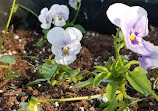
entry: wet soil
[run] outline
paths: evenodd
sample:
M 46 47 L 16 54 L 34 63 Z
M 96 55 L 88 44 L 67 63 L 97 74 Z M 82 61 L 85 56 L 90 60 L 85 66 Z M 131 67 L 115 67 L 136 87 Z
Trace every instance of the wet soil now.
M 3 48 L 3 55 L 13 55 L 16 59 L 16 64 L 11 66 L 11 67 L 15 69 L 20 76 L 21 77 L 10 79 L 12 80 L 5 80 L 9 72 L 13 71 L 5 68 L 0 68 L 0 111 L 15 111 L 21 107 L 18 105 L 22 102 L 27 102 L 31 97 L 35 97 L 39 99 L 47 99 L 64 98 L 85 96 L 97 94 L 103 94 L 106 90 L 101 88 L 87 87 L 78 89 L 74 89 L 70 88 L 75 84 L 64 83 L 58 86 L 57 85 L 53 86 L 50 85 L 46 82 L 42 82 L 36 85 L 31 86 L 27 87 L 25 86 L 28 82 L 33 81 L 40 78 L 36 72 L 35 73 L 35 68 L 43 63 L 43 60 L 48 58 L 51 54 L 51 45 L 45 40 L 44 46 L 40 48 L 33 46 L 43 35 L 38 33 L 34 31 L 18 30 L 14 30 L 14 27 L 12 26 L 7 34 Z M 83 38 L 81 42 L 82 48 L 80 52 L 77 56 L 77 58 L 75 62 L 69 65 L 71 67 L 74 69 L 79 67 L 82 70 L 93 70 L 95 65 L 104 65 L 109 57 L 114 57 L 115 55 L 113 47 L 113 39 L 111 35 L 102 34 L 95 32 L 87 31 Z M 84 100 L 80 101 L 64 102 L 59 102 L 59 107 L 55 102 L 45 103 L 41 103 L 40 105 L 44 111 L 80 111 L 83 109 L 87 111 L 101 111 L 104 110 L 98 107 L 100 102 L 98 99 L 94 99 L 94 101 Z M 130 107 L 133 111 L 158 111 L 158 103 L 152 96 L 146 97 L 137 92 L 133 89 L 128 89 L 128 94 L 136 98 L 147 98 L 147 99 L 137 104 Z M 158 45 L 158 29 L 150 25 L 150 31 L 149 36 L 146 37 L 146 40 L 153 42 L 156 45 Z M 137 59 L 137 55 L 127 50 L 122 50 L 121 52 L 125 58 L 130 60 Z M 154 72 L 147 78 L 153 83 L 158 76 L 157 72 Z M 1 41 L 4 31 L 0 31 L 0 41 Z M 158 96 L 158 90 L 154 90 L 156 93 Z M 0 63 L 0 64 L 5 65 L 7 64 Z M 33 56 L 35 58 L 30 58 Z

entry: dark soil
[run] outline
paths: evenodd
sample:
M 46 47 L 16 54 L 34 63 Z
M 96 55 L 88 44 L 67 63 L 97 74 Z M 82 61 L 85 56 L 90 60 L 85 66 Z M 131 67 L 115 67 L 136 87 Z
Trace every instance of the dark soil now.
M 35 68 L 43 63 L 43 60 L 48 58 L 52 54 L 50 50 L 51 46 L 46 40 L 43 48 L 38 48 L 32 45 L 39 40 L 42 35 L 34 31 L 14 30 L 13 25 L 7 34 L 3 48 L 3 55 L 13 55 L 16 59 L 16 64 L 11 66 L 16 70 L 17 70 L 20 77 L 11 79 L 12 80 L 6 80 L 8 73 L 13 71 L 3 68 L 0 69 L 0 111 L 5 111 L 16 110 L 20 108 L 19 105 L 22 102 L 27 102 L 31 97 L 35 97 L 39 99 L 48 99 L 65 98 L 85 96 L 97 94 L 102 94 L 106 91 L 101 88 L 88 87 L 77 89 L 73 89 L 71 88 L 74 84 L 63 83 L 62 85 L 58 86 L 51 86 L 46 82 L 42 82 L 36 85 L 25 87 L 28 82 L 33 81 L 40 78 L 36 72 L 35 73 Z M 101 34 L 94 32 L 88 31 L 84 36 L 81 42 L 82 48 L 80 52 L 77 56 L 77 58 L 75 62 L 69 65 L 71 67 L 74 69 L 79 67 L 82 70 L 94 70 L 93 66 L 98 65 L 104 65 L 106 61 L 107 61 L 109 57 L 114 57 L 115 55 L 113 48 L 113 39 L 111 35 Z M 87 111 L 101 111 L 104 109 L 98 108 L 100 101 L 96 99 L 92 102 L 88 100 L 65 102 L 59 102 L 59 107 L 55 106 L 55 102 L 45 103 L 41 103 L 40 105 L 44 111 L 80 111 L 82 107 Z M 135 111 L 158 111 L 158 103 L 152 96 L 146 97 L 137 92 L 133 89 L 129 89 L 127 93 L 136 98 L 147 98 L 147 99 L 131 107 Z M 152 42 L 156 45 L 158 45 L 158 28 L 150 26 L 150 31 L 149 35 L 146 39 Z M 137 55 L 131 52 L 126 50 L 121 50 L 122 54 L 128 59 L 137 59 Z M 148 78 L 153 83 L 158 76 L 154 71 Z M 3 32 L 4 31 L 0 31 L 0 42 L 2 38 Z M 27 58 L 32 56 L 36 57 L 35 59 L 31 58 Z M 158 91 L 155 90 L 155 91 L 158 96 Z

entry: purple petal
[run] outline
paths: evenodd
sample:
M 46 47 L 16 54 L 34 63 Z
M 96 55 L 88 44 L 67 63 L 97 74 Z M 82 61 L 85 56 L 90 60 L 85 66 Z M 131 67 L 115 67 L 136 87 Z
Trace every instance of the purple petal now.
M 140 66 L 144 68 L 145 69 L 150 68 L 148 69 L 153 69 L 157 67 L 158 67 L 158 48 L 156 45 L 155 50 L 152 54 L 151 52 L 151 55 L 147 56 L 143 56 L 138 58 L 139 63 L 140 61 Z
M 155 50 L 155 46 L 151 43 L 146 41 L 139 37 L 139 39 L 140 39 L 138 44 L 133 44 L 133 46 L 131 42 L 130 44 L 130 41 L 128 37 L 125 37 L 125 39 L 126 47 L 136 53 L 142 55 L 149 55 Z M 138 40 L 138 37 L 137 38 Z

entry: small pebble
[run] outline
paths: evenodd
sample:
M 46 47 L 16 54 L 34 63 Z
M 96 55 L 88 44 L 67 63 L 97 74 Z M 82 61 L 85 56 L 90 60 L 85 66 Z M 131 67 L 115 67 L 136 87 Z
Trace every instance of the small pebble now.
M 14 39 L 19 39 L 19 37 L 20 36 L 16 35 L 15 34 Z
M 152 77 L 151 76 L 150 81 L 155 81 L 155 79 L 156 78 Z
M 84 107 L 80 107 L 80 111 L 84 111 Z
M 38 84 L 38 87 L 41 87 L 41 84 Z
M 18 105 L 22 108 L 24 107 L 29 103 L 25 102 L 22 102 Z
M 12 51 L 12 54 L 17 54 L 17 52 L 16 51 Z
M 55 106 L 58 107 L 59 107 L 59 103 L 57 102 L 55 102 Z
M 21 38 L 20 40 L 19 38 L 19 42 L 22 42 Z
M 73 88 L 73 86 L 70 86 L 69 89 Z

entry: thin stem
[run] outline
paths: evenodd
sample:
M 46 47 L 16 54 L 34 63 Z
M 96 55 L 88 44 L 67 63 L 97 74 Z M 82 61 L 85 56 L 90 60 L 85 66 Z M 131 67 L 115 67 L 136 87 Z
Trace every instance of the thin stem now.
M 5 31 L 3 35 L 2 40 L 0 46 L 0 52 L 1 54 L 3 44 L 6 36 L 6 31 L 7 33 L 8 29 L 12 16 L 15 4 L 16 0 L 14 0 L 12 6 L 11 10 L 8 21 L 6 26 Z
M 116 111 L 122 111 L 127 108 L 128 104 L 128 99 L 126 98 L 124 98 L 124 101 L 123 105 Z
M 83 97 L 69 98 L 61 99 L 57 99 L 43 100 L 39 100 L 35 98 L 31 98 L 35 101 L 38 102 L 47 102 L 60 101 L 71 101 L 82 100 L 89 99 L 93 99 L 105 96 L 107 94 L 102 94 L 98 95 L 88 96 Z
M 117 60 L 118 60 L 122 68 L 123 67 L 124 67 L 122 62 L 121 57 L 118 50 L 117 41 L 117 37 L 118 39 L 120 29 L 118 29 L 116 35 L 113 37 L 115 38 L 114 42 L 114 46 Z
M 73 25 L 74 23 L 75 22 L 79 12 L 81 6 L 81 2 L 80 2 L 75 16 L 72 22 Z
M 133 102 L 128 104 L 128 106 L 130 106 L 139 102 L 147 99 L 148 98 L 144 98 L 142 99 L 138 99 L 134 101 Z
M 19 7 L 20 7 L 27 11 L 31 13 L 38 18 L 38 15 L 34 12 L 28 8 L 19 4 L 18 3 Z

